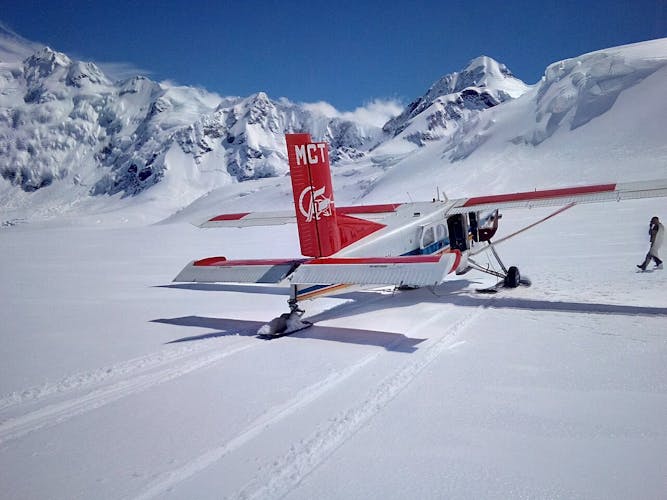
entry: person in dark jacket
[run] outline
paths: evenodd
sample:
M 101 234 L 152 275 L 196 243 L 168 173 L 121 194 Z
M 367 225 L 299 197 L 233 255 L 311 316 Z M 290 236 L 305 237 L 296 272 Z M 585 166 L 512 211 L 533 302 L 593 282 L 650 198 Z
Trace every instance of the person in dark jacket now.
M 651 219 L 649 228 L 650 248 L 643 263 L 636 266 L 644 272 L 652 259 L 655 263 L 655 269 L 663 269 L 663 262 L 659 256 L 659 251 L 663 243 L 665 230 L 663 225 L 656 216 Z

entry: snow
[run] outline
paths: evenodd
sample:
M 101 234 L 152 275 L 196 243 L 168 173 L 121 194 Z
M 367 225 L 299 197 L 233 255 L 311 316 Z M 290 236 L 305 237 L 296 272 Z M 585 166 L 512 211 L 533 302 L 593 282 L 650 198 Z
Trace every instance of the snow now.
M 0 232 L 3 277 L 0 400 L 0 481 L 13 498 L 333 498 L 478 497 L 659 498 L 664 491 L 667 402 L 667 274 L 633 272 L 646 250 L 645 229 L 649 217 L 665 208 L 661 200 L 642 201 L 576 207 L 501 246 L 503 257 L 532 279 L 533 286 L 490 296 L 475 294 L 474 289 L 491 283 L 486 275 L 468 275 L 435 288 L 403 292 L 361 292 L 306 303 L 307 316 L 318 324 L 288 337 L 264 342 L 253 335 L 261 325 L 286 309 L 286 288 L 170 284 L 170 279 L 190 258 L 227 252 L 254 257 L 295 256 L 296 242 L 291 227 L 251 228 L 243 239 L 240 230 L 201 231 L 182 223 L 132 227 L 9 227 Z M 541 210 L 506 212 L 501 228 L 505 234 L 543 215 Z
M 13 499 L 310 498 L 663 498 L 667 487 L 667 276 L 666 271 L 635 273 L 648 248 L 647 225 L 654 214 L 667 221 L 664 198 L 576 206 L 499 246 L 501 257 L 531 279 L 533 285 L 486 296 L 474 291 L 495 283 L 489 276 L 472 272 L 431 289 L 359 291 L 303 303 L 313 327 L 271 341 L 256 338 L 257 329 L 287 310 L 287 287 L 170 283 L 183 266 L 195 258 L 222 255 L 232 258 L 298 257 L 298 239 L 294 226 L 199 230 L 188 223 L 217 213 L 290 208 L 289 178 L 268 178 L 236 183 L 219 178 L 215 160 L 205 159 L 197 170 L 176 146 L 165 154 L 170 176 L 136 196 L 65 197 L 53 185 L 33 193 L 18 192 L 3 209 L 0 243 L 0 479 L 3 495 Z M 572 70 L 588 71 L 600 54 L 580 56 L 558 80 L 550 75 L 516 99 L 484 111 L 456 144 L 471 149 L 450 162 L 450 138 L 407 152 L 400 137 L 358 161 L 344 161 L 334 170 L 337 205 L 431 199 L 437 185 L 451 197 L 563 186 L 667 177 L 665 140 L 665 40 L 608 50 L 626 62 L 614 67 L 623 88 L 601 115 L 576 85 Z M 547 123 L 536 119 L 536 106 L 560 97 L 573 96 L 553 133 L 532 141 Z M 505 211 L 497 239 L 547 215 L 549 209 Z M 170 88 L 165 95 L 195 116 L 185 89 Z M 639 79 L 623 76 L 653 57 L 655 70 Z M 250 124 L 246 129 L 260 145 L 277 140 Z M 216 97 L 201 92 L 201 106 L 211 106 Z M 592 114 L 572 128 L 574 117 L 585 111 Z M 36 208 L 48 217 L 33 217 Z

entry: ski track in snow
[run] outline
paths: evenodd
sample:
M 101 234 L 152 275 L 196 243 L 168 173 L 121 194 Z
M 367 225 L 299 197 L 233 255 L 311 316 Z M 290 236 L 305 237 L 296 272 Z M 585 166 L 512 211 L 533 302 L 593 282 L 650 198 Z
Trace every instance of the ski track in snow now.
M 23 397 L 10 396 L 3 399 L 4 409 L 23 403 L 33 402 L 58 392 L 73 392 L 120 375 L 124 379 L 107 383 L 84 394 L 46 405 L 18 416 L 14 416 L 0 422 L 0 446 L 35 431 L 56 425 L 82 414 L 151 388 L 179 377 L 210 366 L 232 355 L 263 344 L 263 342 L 245 342 L 226 350 L 220 351 L 219 343 L 212 347 L 180 349 L 169 353 L 152 354 L 122 363 L 108 369 L 103 369 L 63 379 L 59 383 L 25 391 Z
M 378 357 L 382 351 L 378 350 L 340 371 L 332 373 L 323 379 L 299 392 L 295 397 L 280 405 L 276 406 L 261 416 L 234 438 L 223 444 L 210 450 L 189 462 L 182 467 L 167 473 L 158 479 L 142 493 L 131 498 L 137 500 L 145 500 L 157 497 L 172 488 L 179 483 L 191 477 L 215 463 L 228 454 L 269 429 L 278 422 L 286 418 L 298 410 L 306 406 L 349 378 L 362 368 L 370 363 Z M 399 339 L 389 346 L 400 343 L 403 339 Z
M 428 366 L 445 351 L 460 345 L 461 341 L 455 341 L 457 335 L 466 329 L 484 313 L 485 308 L 480 306 L 475 311 L 454 323 L 428 345 L 412 354 L 410 360 L 398 370 L 387 377 L 378 385 L 372 389 L 362 403 L 338 414 L 326 427 L 322 427 L 309 437 L 292 446 L 287 454 L 272 465 L 269 470 L 262 470 L 259 475 L 232 498 L 255 499 L 268 498 L 282 498 L 295 488 L 299 483 L 394 399 L 401 392 Z M 424 321 L 410 331 L 410 336 L 439 321 L 452 311 L 445 310 Z
M 278 498 L 285 495 L 369 420 L 379 412 L 434 360 L 446 350 L 461 345 L 462 341 L 452 342 L 452 337 L 466 328 L 483 313 L 484 308 L 480 307 L 474 312 L 458 321 L 448 328 L 429 346 L 412 354 L 411 360 L 372 389 L 361 405 L 343 412 L 331 421 L 331 425 L 318 430 L 310 437 L 291 447 L 288 454 L 274 463 L 269 470 L 263 470 L 248 484 L 231 498 Z M 164 474 L 153 482 L 146 490 L 132 498 L 136 500 L 147 500 L 157 497 L 212 465 L 294 413 L 322 397 L 387 352 L 383 349 L 375 351 L 343 370 L 330 374 L 323 379 L 301 391 L 293 398 L 273 408 L 249 425 L 246 429 L 229 441 L 206 452 L 177 469 Z M 411 337 L 451 313 L 448 309 L 432 317 L 413 328 L 408 333 Z M 397 339 L 389 348 L 401 343 L 404 339 Z
M 106 367 L 95 369 L 89 371 L 66 375 L 56 382 L 50 382 L 15 391 L 0 397 L 0 413 L 15 407 L 35 402 L 55 395 L 62 395 L 122 377 L 129 377 L 135 374 L 162 366 L 196 354 L 221 348 L 217 342 L 213 347 L 210 342 L 202 344 L 183 346 L 167 349 L 159 352 L 155 352 Z

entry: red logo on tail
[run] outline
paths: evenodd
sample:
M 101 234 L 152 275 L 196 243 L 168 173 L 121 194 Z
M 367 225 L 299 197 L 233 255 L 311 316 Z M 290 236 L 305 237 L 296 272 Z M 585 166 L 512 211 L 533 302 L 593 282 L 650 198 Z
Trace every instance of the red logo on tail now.
M 302 215 L 306 218 L 306 222 L 310 222 L 314 220 L 319 220 L 323 217 L 328 217 L 332 215 L 333 200 L 329 196 L 328 199 L 325 195 L 326 188 L 322 187 L 318 189 L 314 189 L 310 186 L 307 186 L 301 193 L 299 197 L 299 209 Z

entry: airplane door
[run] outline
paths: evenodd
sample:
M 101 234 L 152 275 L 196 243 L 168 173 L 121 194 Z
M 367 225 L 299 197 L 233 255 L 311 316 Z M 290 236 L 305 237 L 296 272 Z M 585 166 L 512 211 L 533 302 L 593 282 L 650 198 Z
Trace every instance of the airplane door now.
M 466 222 L 464 219 L 464 214 L 458 214 L 450 216 L 447 220 L 447 223 L 451 249 L 463 251 L 468 250 L 468 241 L 467 237 L 468 229 Z
M 468 214 L 469 222 L 469 229 L 475 242 L 479 241 L 478 226 L 478 214 L 475 212 L 471 212 Z

